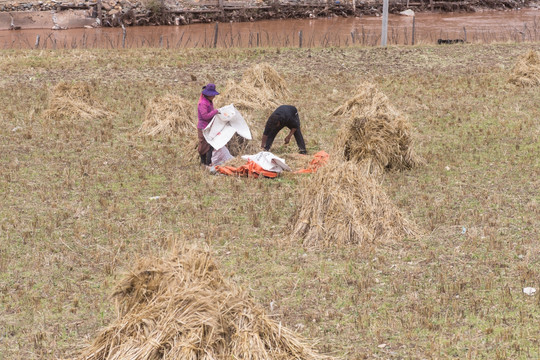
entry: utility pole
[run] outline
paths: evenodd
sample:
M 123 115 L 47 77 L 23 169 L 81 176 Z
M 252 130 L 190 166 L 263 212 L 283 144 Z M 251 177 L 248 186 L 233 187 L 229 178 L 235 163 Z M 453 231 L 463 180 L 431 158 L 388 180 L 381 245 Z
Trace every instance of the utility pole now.
M 383 10 L 382 25 L 381 46 L 384 47 L 387 45 L 387 40 L 388 20 L 388 14 L 389 0 L 383 0 Z

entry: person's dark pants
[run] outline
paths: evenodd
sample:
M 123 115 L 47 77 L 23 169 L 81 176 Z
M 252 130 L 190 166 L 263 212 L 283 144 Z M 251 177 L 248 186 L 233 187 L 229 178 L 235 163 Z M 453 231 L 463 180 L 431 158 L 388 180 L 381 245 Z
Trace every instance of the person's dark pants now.
M 206 165 L 211 165 L 211 161 L 213 150 L 212 146 L 209 144 L 207 142 L 203 135 L 202 129 L 198 129 L 198 151 L 200 156 L 201 162 L 201 164 Z
M 307 153 L 305 144 L 301 131 L 299 126 L 295 131 L 294 136 L 299 149 L 299 152 L 304 154 Z
M 294 137 L 298 146 L 300 154 L 301 153 L 306 153 L 306 148 L 304 140 L 301 131 L 301 130 L 299 125 L 294 133 Z M 269 151 L 277 135 L 284 127 L 285 126 L 280 126 L 280 127 L 272 129 L 272 131 L 267 135 L 267 139 L 265 149 L 267 151 Z

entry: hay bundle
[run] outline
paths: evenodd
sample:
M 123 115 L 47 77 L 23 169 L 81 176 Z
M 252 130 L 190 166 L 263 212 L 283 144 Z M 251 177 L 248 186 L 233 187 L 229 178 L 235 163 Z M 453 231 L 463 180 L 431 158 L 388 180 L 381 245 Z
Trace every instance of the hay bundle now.
M 536 86 L 540 85 L 540 53 L 531 49 L 527 53 L 520 56 L 517 61 L 512 70 L 509 80 L 510 83 L 520 86 Z
M 386 242 L 400 239 L 407 236 L 414 236 L 416 232 L 416 227 L 402 216 L 400 212 L 387 196 L 373 176 L 369 175 L 369 170 L 352 162 L 343 162 L 334 160 L 321 168 L 311 177 L 303 180 L 303 191 L 300 196 L 299 204 L 292 218 L 293 237 L 302 239 L 303 245 L 307 247 L 313 247 L 333 245 L 362 244 L 377 242 Z
M 196 106 L 177 95 L 173 94 L 166 94 L 162 96 L 155 97 L 148 101 L 143 122 L 138 131 L 139 134 L 149 136 L 162 136 L 179 139 L 182 145 L 181 154 L 186 158 L 192 160 L 198 158 L 197 146 L 198 146 L 196 122 L 197 121 Z
M 174 256 L 169 259 L 142 259 L 134 268 L 117 286 L 113 295 L 118 313 L 118 318 L 98 335 L 94 342 L 82 355 L 83 359 L 187 359 L 191 360 L 232 359 L 323 359 L 293 333 L 265 315 L 263 310 L 254 304 L 253 300 L 242 290 L 222 277 L 208 252 L 192 248 L 183 248 Z
M 237 134 L 234 134 L 230 141 L 226 145 L 230 153 L 234 156 L 254 154 L 260 152 L 260 144 L 257 144 L 255 139 L 249 140 L 246 139 Z
M 249 68 L 244 74 L 242 81 L 242 83 L 251 85 L 253 87 L 267 93 L 268 97 L 278 98 L 287 95 L 289 92 L 286 82 L 269 63 L 261 63 Z
M 336 153 L 340 155 L 344 160 L 349 160 L 361 163 L 366 161 L 371 164 L 372 172 L 387 168 L 400 170 L 410 168 L 422 162 L 413 149 L 413 140 L 411 134 L 411 126 L 407 119 L 398 112 L 390 105 L 387 97 L 372 84 L 364 82 L 356 95 L 334 111 L 334 115 L 351 115 L 344 122 L 334 145 Z
M 244 118 L 250 130 L 252 136 L 252 140 L 248 140 L 235 133 L 231 139 L 226 145 L 231 154 L 235 156 L 250 154 L 257 154 L 260 150 L 261 136 L 260 129 L 259 131 L 260 126 L 254 126 L 251 114 L 247 114 Z
M 167 94 L 161 97 L 155 97 L 148 102 L 145 113 L 144 121 L 139 129 L 139 133 L 150 136 L 162 135 L 169 136 L 173 136 L 177 135 L 183 137 L 188 136 L 196 136 L 196 127 L 197 115 L 195 111 L 195 106 L 179 96 L 172 94 Z
M 224 91 L 215 99 L 221 106 L 232 103 L 239 109 L 251 110 L 254 109 L 272 109 L 278 106 L 279 104 L 289 93 L 286 81 L 267 63 L 261 63 L 252 67 L 245 72 L 240 83 L 230 80 L 227 84 Z
M 81 82 L 66 82 L 62 81 L 57 84 L 49 95 L 48 106 L 43 114 L 45 119 L 57 121 L 67 120 L 71 121 L 82 120 L 88 120 L 104 118 L 111 114 L 100 105 L 98 99 L 95 95 L 95 83 Z

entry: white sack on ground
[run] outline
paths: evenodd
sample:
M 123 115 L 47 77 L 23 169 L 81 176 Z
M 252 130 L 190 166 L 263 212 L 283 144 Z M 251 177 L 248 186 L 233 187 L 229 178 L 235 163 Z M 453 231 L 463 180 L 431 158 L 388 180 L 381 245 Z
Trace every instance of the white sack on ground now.
M 285 160 L 276 156 L 270 152 L 263 151 L 258 153 L 254 155 L 245 155 L 241 157 L 244 159 L 253 161 L 260 166 L 265 170 L 275 172 L 282 172 L 283 170 L 287 171 L 291 171 L 291 169 L 285 162 Z
M 228 149 L 225 145 L 223 147 L 217 150 L 213 151 L 211 160 L 213 166 L 217 166 L 220 165 L 233 158 Z

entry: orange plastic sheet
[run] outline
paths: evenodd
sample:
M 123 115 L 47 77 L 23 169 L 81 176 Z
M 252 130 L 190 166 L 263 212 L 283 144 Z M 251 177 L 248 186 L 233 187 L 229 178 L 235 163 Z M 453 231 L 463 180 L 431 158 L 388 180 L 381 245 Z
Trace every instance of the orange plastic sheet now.
M 278 177 L 279 173 L 265 170 L 259 165 L 252 160 L 248 160 L 246 165 L 243 165 L 239 167 L 225 166 L 216 166 L 215 168 L 217 172 L 225 175 L 257 178 L 261 176 L 269 178 L 274 178 Z M 329 154 L 324 151 L 320 151 L 315 154 L 308 167 L 308 168 L 293 172 L 297 174 L 310 173 L 314 173 L 328 162 Z
M 220 173 L 225 175 L 246 177 L 257 178 L 260 176 L 271 178 L 276 178 L 279 174 L 275 172 L 264 170 L 261 166 L 250 160 L 248 160 L 247 164 L 239 167 L 223 166 L 216 166 L 215 169 Z
M 320 151 L 313 155 L 314 156 L 310 163 L 308 168 L 299 170 L 294 172 L 295 173 L 314 173 L 321 167 L 327 163 L 329 158 L 329 154 L 324 151 Z

